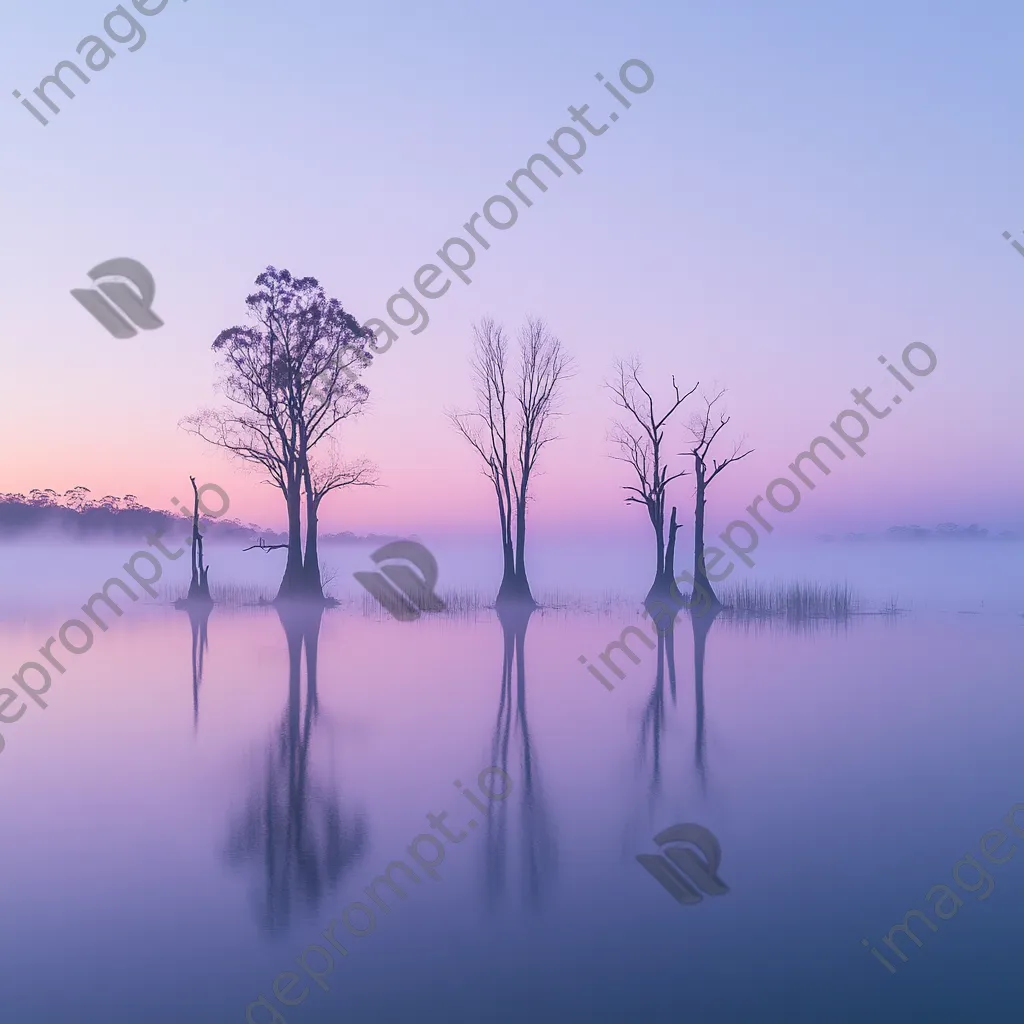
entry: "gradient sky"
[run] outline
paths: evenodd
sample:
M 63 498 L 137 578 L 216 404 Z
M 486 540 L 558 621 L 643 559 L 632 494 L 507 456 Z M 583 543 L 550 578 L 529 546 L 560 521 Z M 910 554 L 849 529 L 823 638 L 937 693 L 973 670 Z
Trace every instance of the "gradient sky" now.
M 617 356 L 639 355 L 650 383 L 667 396 L 669 376 L 727 386 L 734 425 L 758 451 L 715 483 L 712 520 L 732 519 L 848 404 L 850 387 L 876 386 L 883 400 L 895 393 L 876 357 L 896 361 L 909 341 L 927 342 L 940 364 L 887 420 L 874 424 L 864 459 L 849 458 L 787 519 L 787 532 L 953 521 L 1022 525 L 1019 303 L 1024 290 L 1024 261 L 1000 235 L 1005 228 L 1024 241 L 1024 176 L 1019 59 L 1024 13 L 1015 3 L 708 4 L 589 2 L 284 4 L 261 0 L 175 0 L 145 23 L 147 42 L 134 53 L 115 43 L 117 58 L 42 128 L 9 93 L 29 93 L 115 6 L 90 0 L 4 5 L 0 41 L 8 100 L 0 106 L 5 370 L 0 491 L 85 485 L 98 494 L 131 492 L 155 507 L 187 494 L 189 473 L 227 488 L 238 516 L 276 526 L 283 520 L 279 495 L 178 427 L 180 418 L 216 400 L 211 342 L 221 329 L 244 320 L 244 298 L 267 263 L 316 277 L 361 320 L 380 315 L 388 298 L 563 124 L 570 104 L 590 103 L 598 124 L 616 104 L 594 79 L 637 57 L 652 67 L 656 83 L 602 137 L 590 139 L 581 175 L 565 174 L 477 259 L 472 286 L 457 283 L 430 307 L 431 325 L 419 336 L 404 335 L 367 375 L 373 405 L 344 438 L 344 453 L 374 459 L 385 487 L 333 496 L 322 517 L 328 528 L 406 532 L 491 528 L 494 495 L 442 412 L 469 401 L 470 324 L 489 312 L 512 329 L 528 312 L 545 316 L 579 367 L 566 392 L 560 443 L 547 450 L 531 516 L 543 530 L 648 528 L 641 510 L 621 505 L 625 469 L 608 458 L 611 401 L 602 387 Z M 114 340 L 69 296 L 96 263 L 121 255 L 141 260 L 155 274 L 161 330 Z M 681 480 L 674 498 L 689 514 L 693 488 Z

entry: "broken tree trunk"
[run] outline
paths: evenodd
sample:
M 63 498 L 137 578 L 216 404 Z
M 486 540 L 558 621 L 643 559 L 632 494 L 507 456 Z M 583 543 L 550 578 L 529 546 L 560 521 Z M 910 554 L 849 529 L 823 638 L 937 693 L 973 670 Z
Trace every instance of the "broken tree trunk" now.
M 199 498 L 197 485 L 194 477 L 190 477 L 194 495 L 194 508 L 192 524 L 191 579 L 187 599 L 191 602 L 212 602 L 208 579 L 209 566 L 204 566 L 203 539 L 199 529 Z

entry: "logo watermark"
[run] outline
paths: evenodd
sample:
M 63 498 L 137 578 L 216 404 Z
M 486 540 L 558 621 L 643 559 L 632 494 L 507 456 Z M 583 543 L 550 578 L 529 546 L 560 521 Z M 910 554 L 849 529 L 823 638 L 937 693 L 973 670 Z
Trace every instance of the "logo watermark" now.
M 387 544 L 371 554 L 371 559 L 378 564 L 390 559 L 399 560 L 397 564 L 383 565 L 379 572 L 354 572 L 355 579 L 398 621 L 413 621 L 423 612 L 444 611 L 447 606 L 434 592 L 438 578 L 438 568 L 436 560 L 427 548 L 415 541 L 401 540 Z M 411 563 L 419 572 L 419 576 L 407 565 L 401 562 Z
M 836 463 L 848 457 L 835 441 L 842 440 L 850 451 L 862 459 L 867 453 L 861 445 L 869 435 L 871 422 L 886 418 L 904 399 L 898 391 L 881 411 L 868 399 L 874 388 L 850 389 L 855 405 L 870 414 L 871 421 L 855 409 L 844 408 L 829 425 L 837 440 L 823 433 L 813 438 L 803 452 L 799 452 L 787 468 L 808 492 L 816 489 L 817 481 L 831 474 L 832 468 L 821 455 L 822 449 L 830 452 Z M 754 522 L 768 535 L 776 528 L 766 517 L 772 513 L 758 508 L 764 503 L 783 515 L 793 512 L 802 501 L 803 493 L 789 477 L 780 475 L 768 483 L 762 495 L 757 495 L 745 509 L 751 521 L 741 518 L 729 522 L 719 537 L 730 551 L 750 569 L 756 565 L 750 554 L 758 548 L 760 536 Z M 636 626 L 627 626 L 598 658 L 620 681 L 626 673 L 612 661 L 612 653 L 618 649 L 636 666 L 642 660 L 626 644 L 627 634 L 633 634 L 652 651 L 656 645 Z M 924 342 L 912 342 L 904 348 L 900 358 L 907 373 L 920 379 L 929 376 L 937 366 L 937 355 Z M 722 549 L 706 544 L 705 549 L 707 579 L 714 584 L 724 581 L 737 566 L 731 558 L 723 571 L 713 571 L 728 554 Z M 663 601 L 654 601 L 651 610 L 643 609 L 644 618 L 650 617 L 654 637 L 665 621 L 671 621 L 674 611 Z M 880 354 L 877 359 L 908 394 L 915 389 L 915 383 Z M 581 653 L 578 662 L 610 692 L 616 687 Z M 706 594 L 688 571 L 674 578 L 677 585 L 690 585 L 698 595 L 698 606 L 704 603 Z M 820 478 L 807 475 L 808 463 L 817 468 Z M 857 435 L 850 435 L 851 424 L 857 425 Z M 742 537 L 735 538 L 736 531 L 742 531 Z
M 1024 246 L 1014 239 L 1013 240 L 1010 232 L 1004 230 L 1001 235 L 1005 240 L 1009 241 L 1013 248 L 1024 257 Z
M 554 179 L 563 177 L 565 167 L 578 176 L 585 170 L 579 161 L 587 152 L 588 140 L 605 134 L 621 115 L 614 107 L 607 115 L 607 121 L 597 126 L 588 119 L 591 104 L 567 107 L 571 121 L 581 129 L 564 125 L 556 129 L 545 144 L 548 151 L 535 151 L 504 185 L 509 192 L 499 191 L 489 197 L 462 225 L 463 234 L 450 236 L 435 253 L 439 264 L 422 264 L 412 276 L 412 287 L 399 288 L 386 302 L 386 315 L 368 319 L 361 325 L 375 335 L 369 349 L 377 355 L 387 352 L 400 337 L 397 328 L 409 329 L 414 336 L 422 333 L 431 321 L 427 305 L 419 299 L 435 301 L 447 294 L 456 278 L 468 287 L 474 279 L 467 273 L 477 263 L 477 253 L 488 251 L 499 236 L 517 223 L 521 209 L 524 214 L 548 190 Z M 615 100 L 621 110 L 629 110 L 635 102 L 628 97 L 646 94 L 655 82 L 653 70 L 644 61 L 634 58 L 624 62 L 617 73 L 621 89 L 599 72 L 594 77 Z M 358 378 L 347 366 L 341 370 L 353 383 Z M 596 113 L 589 116 L 599 121 L 600 116 Z M 562 166 L 553 161 L 556 156 Z M 571 144 L 573 151 L 564 149 Z
M 330 984 L 325 980 L 336 970 L 336 954 L 346 958 L 350 952 L 340 941 L 336 929 L 341 927 L 359 940 L 375 931 L 378 913 L 388 914 L 408 897 L 409 881 L 418 887 L 422 881 L 416 870 L 404 861 L 395 859 L 362 890 L 369 901 L 351 901 L 321 934 L 327 943 L 308 945 L 293 962 L 322 990 L 330 992 Z M 448 812 L 425 814 L 429 824 L 450 844 L 460 844 L 475 829 L 490 816 L 492 804 L 504 801 L 513 792 L 514 782 L 510 775 L 498 766 L 487 766 L 478 773 L 477 784 L 480 795 L 457 779 L 452 783 L 478 812 L 457 835 L 445 824 Z M 408 855 L 424 877 L 439 883 L 443 878 L 436 869 L 446 857 L 446 846 L 434 835 L 425 832 L 416 836 L 406 848 Z M 298 1006 L 314 991 L 295 971 L 284 971 L 274 979 L 271 990 L 280 1004 L 286 1008 Z M 247 1024 L 288 1024 L 288 1020 L 264 993 L 245 1008 Z M 430 845 L 429 853 L 422 849 L 423 845 Z M 309 963 L 310 954 L 314 956 L 314 964 Z M 381 886 L 386 886 L 388 891 L 381 893 Z
M 702 902 L 702 893 L 709 895 L 723 895 L 729 892 L 728 886 L 716 874 L 721 861 L 721 847 L 716 837 L 707 829 L 695 823 L 683 823 L 668 828 L 654 836 L 654 842 L 664 850 L 659 854 L 640 854 L 635 858 L 679 903 L 687 905 Z M 687 846 L 681 844 L 690 844 L 700 851 L 701 857 Z
M 987 899 L 995 887 L 995 880 L 982 863 L 968 852 L 952 868 L 952 878 L 962 891 L 973 894 L 985 887 L 976 898 L 978 902 Z M 882 941 L 902 964 L 910 958 L 896 942 L 896 933 L 900 932 L 920 949 L 924 944 L 921 937 L 913 931 L 913 923 L 926 927 L 935 934 L 940 927 L 920 909 L 910 909 L 901 922 L 891 927 Z M 964 902 L 953 888 L 944 882 L 933 886 L 924 897 L 938 921 L 947 921 L 955 917 Z M 989 863 L 1001 865 L 1009 861 L 1018 846 L 1014 843 L 1001 856 L 1003 844 L 1014 837 L 999 829 L 993 829 L 986 832 L 979 840 L 980 853 Z M 1003 819 L 1004 824 L 1018 836 L 1024 836 L 1024 829 L 1016 825 L 1016 814 L 1024 811 L 1024 803 L 1016 803 Z M 898 969 L 865 937 L 860 942 L 893 975 Z M 961 877 L 962 870 L 968 870 L 977 877 L 965 880 Z
M 155 281 L 148 269 L 137 261 L 127 258 L 116 258 L 101 263 L 88 272 L 89 278 L 97 283 L 96 289 L 72 289 L 71 295 L 116 338 L 123 339 L 134 337 L 138 332 L 136 327 L 151 331 L 165 324 L 151 309 L 155 294 Z M 103 278 L 123 278 L 130 282 L 132 287 L 120 280 L 102 281 Z
M 51 651 L 58 644 L 69 654 L 77 656 L 85 653 L 93 646 L 95 639 L 93 629 L 84 619 L 68 618 L 38 650 L 41 661 L 25 661 L 11 677 L 18 690 L 7 687 L 0 688 L 0 723 L 6 726 L 18 722 L 29 709 L 29 699 L 43 711 L 49 706 L 43 695 L 50 692 L 52 681 L 51 670 L 63 676 L 67 670 L 58 657 L 68 660 L 58 646 L 58 656 Z M 80 607 L 86 617 L 102 632 L 107 632 L 110 626 L 95 607 L 99 602 L 106 607 L 101 610 L 103 616 L 120 618 L 124 612 L 110 591 L 114 588 L 121 592 L 115 596 L 123 603 L 125 595 L 134 603 L 140 598 L 121 577 L 112 576 Z M 141 549 L 134 552 L 122 567 L 140 589 L 155 598 L 159 595 L 153 585 L 162 578 L 163 563 L 149 551 Z M 198 488 L 199 507 L 205 517 L 215 520 L 226 513 L 230 503 L 226 490 L 208 482 Z M 186 552 L 185 546 L 171 552 L 161 540 L 167 530 L 162 527 L 146 536 L 147 545 L 169 561 L 175 561 Z M 203 500 L 203 492 L 213 490 L 223 502 L 222 509 L 216 512 L 209 510 Z M 6 740 L 0 734 L 0 753 L 6 748 Z M 179 499 L 173 498 L 172 503 L 180 506 Z M 15 702 L 21 705 L 9 711 Z

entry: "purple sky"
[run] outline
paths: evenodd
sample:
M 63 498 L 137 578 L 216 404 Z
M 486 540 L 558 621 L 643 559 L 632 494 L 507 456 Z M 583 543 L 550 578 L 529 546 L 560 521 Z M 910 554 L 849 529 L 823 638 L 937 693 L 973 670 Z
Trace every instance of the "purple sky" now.
M 244 318 L 244 296 L 267 263 L 316 277 L 361 320 L 382 314 L 388 299 L 450 238 L 561 125 L 572 125 L 567 106 L 589 103 L 595 125 L 622 114 L 565 173 L 477 258 L 470 286 L 459 281 L 429 306 L 430 326 L 402 337 L 368 374 L 372 408 L 342 439 L 345 454 L 374 459 L 384 487 L 334 497 L 322 516 L 327 528 L 405 532 L 491 528 L 494 495 L 443 410 L 469 401 L 470 324 L 489 313 L 513 329 L 526 314 L 544 315 L 579 367 L 566 392 L 560 442 L 546 452 L 531 514 L 539 528 L 595 531 L 646 527 L 642 511 L 621 505 L 625 469 L 608 458 L 612 403 L 603 387 L 616 357 L 640 356 L 649 382 L 667 398 L 670 376 L 727 387 L 734 428 L 757 452 L 716 481 L 710 515 L 720 524 L 736 516 L 867 385 L 883 405 L 901 389 L 878 362 L 921 340 L 937 353 L 938 368 L 883 421 L 872 422 L 864 459 L 851 455 L 787 518 L 786 531 L 881 527 L 900 522 L 977 521 L 995 527 L 1021 525 L 1022 356 L 1015 332 L 1024 261 L 1000 235 L 1024 239 L 1017 59 L 1009 44 L 1024 15 L 1009 4 L 978 10 L 873 3 L 825 11 L 799 4 L 521 3 L 500 12 L 461 2 L 414 9 L 310 3 L 291 11 L 266 0 L 171 3 L 145 19 L 146 42 L 134 52 L 115 42 L 116 57 L 43 128 L 12 96 L 3 111 L 4 335 L 7 353 L 1 490 L 88 485 L 97 495 L 130 492 L 157 507 L 187 495 L 189 473 L 227 488 L 239 517 L 280 524 L 280 499 L 254 477 L 178 429 L 179 419 L 216 399 L 211 339 Z M 0 52 L 9 90 L 31 91 L 113 8 L 90 0 L 59 0 L 47 5 L 16 5 L 0 14 Z M 115 340 L 69 296 L 95 264 L 121 255 L 141 260 L 154 274 L 161 329 Z M 617 82 L 620 64 L 634 57 L 649 64 L 656 82 L 625 111 L 593 76 Z M 690 481 L 676 483 L 678 505 L 692 509 Z M 682 417 L 671 450 L 683 451 Z

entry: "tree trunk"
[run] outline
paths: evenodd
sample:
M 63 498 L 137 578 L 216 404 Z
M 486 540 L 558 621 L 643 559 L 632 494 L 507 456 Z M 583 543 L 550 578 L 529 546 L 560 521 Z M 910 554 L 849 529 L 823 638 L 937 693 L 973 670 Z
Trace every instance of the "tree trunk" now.
M 298 479 L 288 481 L 286 496 L 288 519 L 288 544 L 287 559 L 284 574 L 275 601 L 301 596 L 303 584 L 303 572 L 301 534 L 301 498 Z
M 498 602 L 513 600 L 516 590 L 515 555 L 512 541 L 503 538 L 503 569 L 502 578 L 496 600 Z
M 537 607 L 532 594 L 525 567 L 526 505 L 525 499 L 520 499 L 516 505 L 515 541 L 513 574 L 510 580 L 504 578 L 499 593 L 499 600 L 513 602 L 530 607 Z
M 308 489 L 306 499 L 306 526 L 305 553 L 303 561 L 303 591 L 306 596 L 320 600 L 324 598 L 321 575 L 318 558 L 318 503 Z
M 708 610 L 722 606 L 706 575 L 704 535 L 705 515 L 705 484 L 703 471 L 698 465 L 697 469 L 694 540 L 694 585 L 690 600 L 692 606 L 705 605 Z
M 656 536 L 656 561 L 655 584 L 657 585 L 664 580 L 666 548 L 664 537 L 664 510 L 663 505 L 652 515 L 652 523 Z
M 515 552 L 512 534 L 512 505 L 506 501 L 497 480 L 495 486 L 501 526 L 501 531 L 503 566 L 501 583 L 496 598 L 496 604 L 513 599 L 516 587 L 515 570 Z
M 664 514 L 660 513 L 661 528 L 656 528 L 658 544 L 658 562 L 659 568 L 654 581 L 645 599 L 645 605 L 659 628 L 666 628 L 685 602 L 675 580 L 674 567 L 676 536 L 679 526 L 677 522 L 677 509 L 673 506 L 670 519 L 667 545 L 664 538 Z
M 191 562 L 191 575 L 190 584 L 186 600 L 198 602 L 211 602 L 208 578 L 208 568 L 204 566 L 203 547 L 203 541 L 199 529 L 199 500 L 198 489 L 194 477 L 190 477 L 194 493 L 194 509 L 192 523 Z
M 668 543 L 665 556 L 664 579 L 665 586 L 669 597 L 678 607 L 682 607 L 684 602 L 675 579 L 674 566 L 675 562 L 676 534 L 680 527 L 677 522 L 677 508 L 673 506 L 671 512 Z

